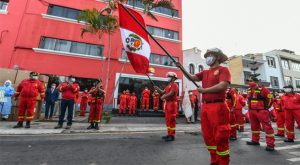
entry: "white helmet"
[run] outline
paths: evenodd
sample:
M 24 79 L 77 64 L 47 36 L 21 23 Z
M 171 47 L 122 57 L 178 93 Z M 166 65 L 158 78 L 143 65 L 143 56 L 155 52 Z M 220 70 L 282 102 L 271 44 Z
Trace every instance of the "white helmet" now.
M 168 72 L 167 75 L 167 77 L 173 77 L 177 79 L 178 78 L 176 73 L 174 72 Z

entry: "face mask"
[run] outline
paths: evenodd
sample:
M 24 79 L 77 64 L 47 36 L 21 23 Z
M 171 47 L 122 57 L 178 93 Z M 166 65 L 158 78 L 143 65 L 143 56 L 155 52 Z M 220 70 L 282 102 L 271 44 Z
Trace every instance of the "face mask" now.
M 293 92 L 292 91 L 292 89 L 290 88 L 284 88 L 284 92 L 287 93 Z
M 52 89 L 56 88 L 56 86 L 51 86 Z
M 86 89 L 85 92 L 88 92 Z
M 255 87 L 256 85 L 256 83 L 252 82 L 248 82 L 248 85 L 251 87 Z
M 6 82 L 5 85 L 6 87 L 10 85 L 10 83 Z
M 215 61 L 215 57 L 214 56 L 210 56 L 206 58 L 206 64 L 209 66 L 213 65 Z
M 38 78 L 38 76 L 32 76 L 32 79 L 37 80 Z

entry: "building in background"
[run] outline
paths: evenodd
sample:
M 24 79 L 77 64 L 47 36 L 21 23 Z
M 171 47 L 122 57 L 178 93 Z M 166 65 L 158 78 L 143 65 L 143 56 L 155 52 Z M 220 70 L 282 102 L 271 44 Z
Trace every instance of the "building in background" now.
M 283 49 L 281 50 L 275 50 L 268 52 L 268 54 L 272 54 L 274 56 L 278 57 L 278 58 L 280 62 L 279 64 L 281 69 L 282 80 L 284 83 L 284 85 L 294 85 L 292 86 L 296 89 L 294 90 L 300 91 L 300 55 L 295 54 L 293 51 Z
M 209 68 L 206 64 L 204 59 L 201 56 L 202 51 L 195 47 L 194 48 L 183 50 L 183 67 L 191 74 L 195 74 L 204 70 L 205 69 Z M 195 90 L 196 88 L 196 86 L 189 80 L 184 76 L 183 79 L 183 90 Z M 202 83 L 201 82 L 197 82 L 198 85 L 202 85 Z
M 108 85 L 107 95 L 105 103 L 111 105 L 117 105 L 117 99 L 120 92 L 125 89 L 135 91 L 139 98 L 141 91 L 144 86 L 152 86 L 147 77 L 148 76 L 136 74 L 127 60 L 123 50 L 119 31 L 111 35 L 112 45 L 110 50 L 108 46 L 108 35 L 103 35 L 101 40 L 90 34 L 86 34 L 82 39 L 81 34 L 81 28 L 85 26 L 84 22 L 78 22 L 76 19 L 81 10 L 95 8 L 100 9 L 106 6 L 107 2 L 100 0 L 38 0 L 24 0 L 20 1 L 14 0 L 0 0 L 0 18 L 1 22 L 0 27 L 0 68 L 8 68 L 12 69 L 17 67 L 22 70 L 33 70 L 47 75 L 64 76 L 72 75 L 82 79 L 97 79 L 102 78 L 105 85 Z M 176 60 L 182 62 L 182 0 L 172 0 L 175 7 L 175 12 L 165 8 L 161 8 L 152 12 L 158 18 L 158 22 L 147 16 L 144 16 L 148 29 L 165 48 L 173 55 Z M 150 65 L 155 71 L 152 77 L 158 83 L 163 84 L 167 83 L 166 75 L 167 71 L 172 71 L 177 73 L 179 78 L 178 82 L 182 88 L 182 73 L 175 67 L 173 63 L 159 47 L 154 42 L 150 40 L 152 52 L 150 59 Z M 137 1 L 135 9 L 142 13 L 142 3 Z M 111 53 L 110 62 L 110 67 L 108 67 L 108 56 L 109 52 Z M 129 0 L 127 6 L 132 7 L 133 1 Z M 108 79 L 108 83 L 106 84 L 106 79 Z M 108 76 L 105 75 L 109 72 Z

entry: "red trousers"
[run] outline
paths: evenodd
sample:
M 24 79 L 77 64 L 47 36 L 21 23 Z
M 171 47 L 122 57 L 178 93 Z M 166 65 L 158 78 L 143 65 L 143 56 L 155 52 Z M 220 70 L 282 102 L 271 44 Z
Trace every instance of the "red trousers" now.
M 252 133 L 252 141 L 257 142 L 259 142 L 261 125 L 265 131 L 266 135 L 266 142 L 268 146 L 273 147 L 275 146 L 274 141 L 275 143 L 274 135 L 274 131 L 272 127 L 270 118 L 269 111 L 267 110 L 249 110 L 250 121 Z
M 244 121 L 245 123 L 243 112 L 242 114 L 242 109 L 235 109 L 235 114 L 236 118 L 237 128 L 242 131 L 244 130 Z
M 129 107 L 129 114 L 135 114 L 136 112 L 136 104 L 130 104 Z
M 220 102 L 222 103 L 213 103 L 207 104 L 203 103 L 202 105 L 201 118 L 201 127 L 203 135 L 204 140 L 207 146 L 207 148 L 210 153 L 211 159 L 211 163 L 218 163 L 218 165 L 228 165 L 229 163 L 229 138 L 230 134 L 229 113 L 229 109 L 226 103 L 224 102 Z
M 277 134 L 280 135 L 284 135 L 285 133 L 285 112 L 283 111 L 276 111 L 276 117 L 277 115 L 276 119 L 277 117 L 276 121 L 277 129 Z
M 88 101 L 81 101 L 80 106 L 80 115 L 83 116 L 84 116 L 87 108 Z
M 102 115 L 103 108 L 102 105 L 102 99 L 97 99 L 95 103 L 91 103 L 90 106 L 89 122 L 95 122 L 100 123 Z
M 125 100 L 124 102 L 120 102 L 119 111 L 120 115 L 122 113 L 126 114 L 126 107 L 127 109 L 126 105 L 127 107 Z
M 144 109 L 148 110 L 149 108 L 149 98 L 143 98 L 142 101 L 142 110 L 146 110 Z
M 235 112 L 231 112 L 233 113 L 230 112 L 230 125 L 231 128 L 230 133 L 230 137 L 236 137 L 237 135 L 237 128 L 236 119 Z
M 176 113 L 178 108 L 177 101 L 166 101 L 165 106 L 165 118 L 166 124 L 168 135 L 175 136 L 176 130 Z
M 36 97 L 26 98 L 21 97 L 19 101 L 18 110 L 18 120 L 19 122 L 23 122 L 24 120 L 28 121 L 32 121 L 34 116 L 34 110 L 36 103 Z
M 159 98 L 154 98 L 153 101 L 153 108 L 154 110 L 158 110 L 159 104 Z
M 294 124 L 296 120 L 298 127 L 300 127 L 300 110 L 285 110 L 285 116 L 286 126 L 286 130 L 287 138 L 292 139 L 296 138 L 295 137 L 294 130 Z M 299 129 L 300 131 L 300 128 Z

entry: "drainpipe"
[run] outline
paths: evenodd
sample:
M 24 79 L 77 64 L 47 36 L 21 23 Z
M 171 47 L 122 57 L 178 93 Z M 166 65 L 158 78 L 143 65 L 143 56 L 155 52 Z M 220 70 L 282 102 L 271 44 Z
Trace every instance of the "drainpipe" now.
M 277 56 L 279 60 L 279 64 L 281 73 L 282 77 L 281 75 L 282 79 L 283 85 L 284 86 L 288 84 L 285 84 L 284 77 L 283 69 L 280 55 L 278 53 L 274 54 Z

